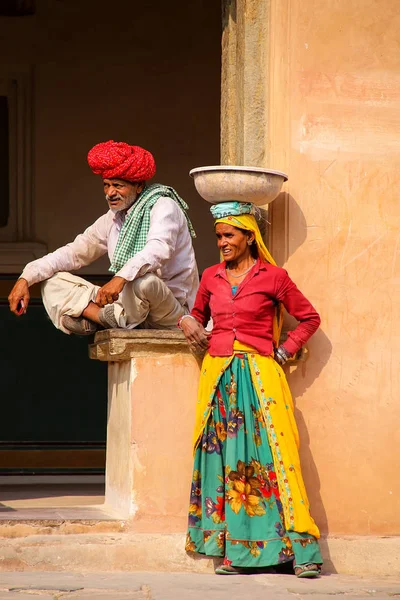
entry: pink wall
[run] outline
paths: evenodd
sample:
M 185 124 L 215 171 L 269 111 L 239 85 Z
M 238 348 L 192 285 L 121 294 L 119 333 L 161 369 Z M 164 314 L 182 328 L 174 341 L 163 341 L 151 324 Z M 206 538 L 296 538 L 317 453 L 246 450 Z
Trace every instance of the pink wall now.
M 271 165 L 288 172 L 287 194 L 282 194 L 273 207 L 273 251 L 281 263 L 286 262 L 290 274 L 322 314 L 322 327 L 310 343 L 311 357 L 303 368 L 295 367 L 288 378 L 295 398 L 302 437 L 302 459 L 313 512 L 323 531 L 333 534 L 400 534 L 399 496 L 400 492 L 399 426 L 400 414 L 399 346 L 400 282 L 399 234 L 400 66 L 398 1 L 388 0 L 380 3 L 370 0 L 338 0 L 328 5 L 317 0 L 273 2 L 272 13 L 271 80 Z
M 167 356 L 149 356 L 135 359 L 136 377 L 131 387 L 132 409 L 132 426 L 131 435 L 134 442 L 133 457 L 133 479 L 134 501 L 137 507 L 133 527 L 135 531 L 156 532 L 186 532 L 188 513 L 188 506 L 193 465 L 193 452 L 192 441 L 198 383 L 199 365 L 190 353 L 174 353 L 173 347 Z

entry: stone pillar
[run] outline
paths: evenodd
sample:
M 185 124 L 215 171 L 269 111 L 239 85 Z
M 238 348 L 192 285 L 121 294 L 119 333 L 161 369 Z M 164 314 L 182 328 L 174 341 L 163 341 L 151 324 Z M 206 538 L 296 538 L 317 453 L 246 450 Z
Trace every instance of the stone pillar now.
M 276 168 L 269 164 L 269 143 L 268 139 L 269 107 L 269 87 L 268 82 L 269 46 L 270 0 L 223 0 L 222 68 L 221 111 L 221 163 Z
M 148 532 L 183 532 L 186 527 L 192 464 L 192 435 L 199 374 L 199 360 L 191 353 L 182 332 L 150 330 L 108 330 L 97 333 L 94 342 L 90 347 L 90 358 L 108 362 L 108 411 L 106 477 L 106 504 L 122 518 L 131 519 L 135 531 Z
M 272 0 L 223 0 L 222 68 L 221 93 L 221 164 L 263 167 L 284 171 L 283 163 L 271 164 L 270 107 L 270 94 L 274 92 L 274 82 L 270 79 L 271 27 L 271 14 L 275 8 Z M 286 218 L 287 194 L 283 191 L 273 203 L 261 211 L 259 225 L 263 236 L 279 265 L 285 260 L 286 255 L 275 256 L 275 246 L 281 247 L 281 235 L 277 244 L 272 232 L 281 230 Z

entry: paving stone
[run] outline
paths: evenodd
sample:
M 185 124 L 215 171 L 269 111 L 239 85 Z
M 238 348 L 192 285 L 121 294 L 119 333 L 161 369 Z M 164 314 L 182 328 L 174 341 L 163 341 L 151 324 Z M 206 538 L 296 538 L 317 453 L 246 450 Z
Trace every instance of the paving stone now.
M 22 592 L 8 592 L 0 591 L 0 600 L 54 600 L 58 597 L 48 593 L 38 594 L 40 593 L 35 594 Z
M 35 592 L 44 592 L 48 591 L 53 593 L 70 592 L 77 591 L 85 588 L 82 586 L 60 585 L 55 586 L 55 584 L 41 584 L 37 585 L 28 585 L 9 588 L 10 591 L 14 592 L 29 591 L 33 593 Z
M 8 573 L 2 572 L 0 576 L 0 600 L 62 600 L 203 600 L 208 597 L 214 600 L 230 600 L 237 597 L 254 600 L 337 600 L 392 600 L 400 597 L 400 579 L 365 579 L 348 576 L 334 575 L 323 577 L 317 580 L 299 580 L 289 575 L 218 576 L 207 574 L 155 572 L 74 573 L 44 572 L 18 572 Z
M 286 596 L 287 599 L 294 600 L 308 600 L 311 598 L 315 600 L 367 600 L 371 598 L 371 596 L 364 593 L 360 594 L 336 593 L 322 593 L 318 592 L 318 593 L 312 595 L 312 596 L 305 594 Z M 389 600 L 388 594 L 373 596 L 374 600 Z
M 132 591 L 112 590 L 92 590 L 88 589 L 82 591 L 74 592 L 65 596 L 61 596 L 60 600 L 136 600 L 153 600 L 151 595 L 149 595 L 143 590 Z

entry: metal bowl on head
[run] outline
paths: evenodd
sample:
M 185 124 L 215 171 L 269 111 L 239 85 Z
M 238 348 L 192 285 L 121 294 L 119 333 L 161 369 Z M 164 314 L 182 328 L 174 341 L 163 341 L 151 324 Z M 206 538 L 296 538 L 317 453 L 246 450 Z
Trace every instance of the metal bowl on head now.
M 253 167 L 224 165 L 193 168 L 189 173 L 194 179 L 194 183 L 197 191 L 202 198 L 211 203 L 216 203 L 228 201 L 250 202 L 258 206 L 266 205 L 274 200 L 281 190 L 283 183 L 289 178 L 286 174 L 275 170 Z

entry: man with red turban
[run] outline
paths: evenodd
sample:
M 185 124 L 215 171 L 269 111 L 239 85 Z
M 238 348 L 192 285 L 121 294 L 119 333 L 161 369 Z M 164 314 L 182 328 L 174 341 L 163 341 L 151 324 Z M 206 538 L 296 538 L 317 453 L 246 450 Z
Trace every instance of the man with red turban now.
M 111 140 L 95 145 L 88 154 L 88 163 L 93 172 L 102 177 L 105 195 L 109 210 L 72 242 L 45 256 L 28 264 L 9 295 L 10 310 L 19 315 L 25 313 L 30 299 L 29 286 L 42 281 L 42 295 L 45 308 L 56 327 L 69 334 L 88 335 L 95 332 L 98 327 L 110 328 L 114 327 L 131 328 L 138 327 L 166 329 L 175 328 L 178 319 L 192 308 L 198 284 L 198 273 L 191 239 L 195 234 L 187 213 L 188 207 L 173 188 L 157 184 L 149 185 L 145 183 L 154 176 L 156 168 L 152 154 L 141 147 Z M 114 275 L 107 284 L 100 287 L 70 273 L 93 262 L 107 252 L 111 263 L 110 270 Z

